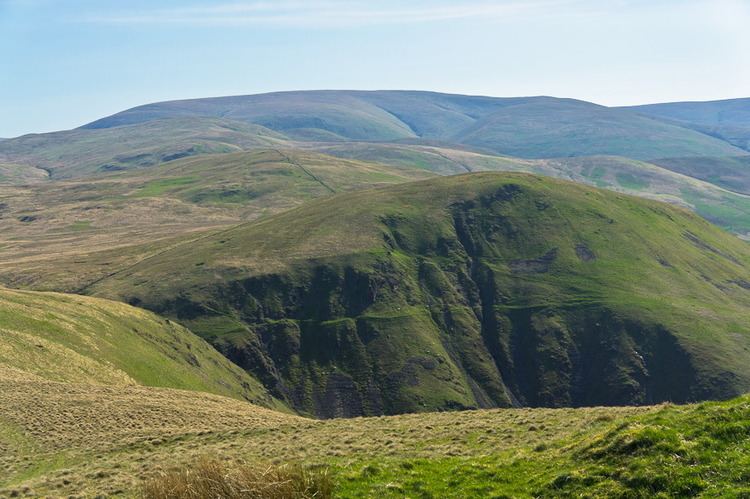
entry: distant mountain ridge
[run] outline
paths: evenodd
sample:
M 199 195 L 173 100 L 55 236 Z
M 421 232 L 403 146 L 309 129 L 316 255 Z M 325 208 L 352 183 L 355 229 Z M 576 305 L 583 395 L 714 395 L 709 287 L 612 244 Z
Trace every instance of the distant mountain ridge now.
M 699 102 L 678 102 L 636 106 L 624 108 L 648 116 L 669 120 L 675 123 L 687 126 L 703 133 L 720 138 L 735 146 L 750 151 L 750 98 L 742 98 L 715 101 Z
M 623 109 L 610 108 L 579 100 L 548 97 L 497 98 L 413 91 L 299 91 L 161 102 L 136 107 L 84 125 L 82 129 L 101 129 L 141 123 L 157 119 L 195 117 L 224 118 L 263 126 L 297 140 L 350 140 L 391 141 L 421 139 L 473 146 L 497 153 L 528 158 L 545 158 L 607 154 L 642 159 L 664 157 L 741 155 L 744 151 L 722 140 L 692 129 Z

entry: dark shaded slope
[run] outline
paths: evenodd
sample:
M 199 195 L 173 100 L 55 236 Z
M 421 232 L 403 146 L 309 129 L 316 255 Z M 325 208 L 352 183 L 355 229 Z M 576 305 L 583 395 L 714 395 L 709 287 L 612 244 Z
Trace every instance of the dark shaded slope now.
M 574 184 L 520 174 L 472 174 L 336 196 L 163 253 L 95 285 L 89 292 L 123 299 L 177 318 L 206 338 L 231 359 L 255 375 L 274 393 L 300 410 L 326 417 L 519 404 L 537 406 L 644 403 L 727 397 L 750 389 L 750 333 L 746 320 L 750 297 L 750 252 L 745 244 L 690 213 L 664 205 Z

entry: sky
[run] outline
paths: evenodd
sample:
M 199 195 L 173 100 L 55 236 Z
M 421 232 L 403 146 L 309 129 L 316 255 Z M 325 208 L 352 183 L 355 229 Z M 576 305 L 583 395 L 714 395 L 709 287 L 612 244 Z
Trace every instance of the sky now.
M 137 105 L 164 100 L 308 89 L 408 89 L 497 96 L 547 95 L 577 98 L 607 105 L 750 97 L 750 0 L 413 0 L 409 1 L 279 0 L 0 0 L 0 138 L 71 128 Z

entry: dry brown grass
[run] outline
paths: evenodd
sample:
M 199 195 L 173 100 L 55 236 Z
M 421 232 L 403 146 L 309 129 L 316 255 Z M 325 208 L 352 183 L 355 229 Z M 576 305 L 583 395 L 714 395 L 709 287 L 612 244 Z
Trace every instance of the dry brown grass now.
M 239 465 L 229 466 L 215 459 L 203 458 L 196 463 L 177 470 L 162 473 L 146 482 L 142 488 L 143 499 L 206 499 L 211 498 L 234 499 L 327 499 L 333 496 L 333 482 L 326 469 L 308 469 L 298 466 L 261 466 L 244 463 Z
M 0 181 L 0 281 L 13 287 L 75 291 L 93 281 L 158 253 L 171 246 L 198 238 L 207 233 L 292 208 L 308 200 L 330 195 L 330 191 L 301 170 L 301 166 L 336 191 L 341 192 L 428 177 L 430 173 L 419 170 L 407 170 L 326 156 L 311 152 L 261 150 L 249 152 L 192 157 L 145 169 L 91 176 L 81 179 L 37 182 L 21 186 Z M 222 197 L 201 201 L 201 194 L 251 192 L 242 202 L 220 202 Z M 191 181 L 184 185 L 179 184 L 181 179 Z M 165 188 L 148 189 L 148 185 Z
M 512 455 L 580 433 L 615 425 L 618 418 L 654 408 L 508 409 L 317 421 L 278 413 L 233 399 L 193 392 L 132 386 L 75 385 L 24 378 L 21 372 L 0 373 L 0 498 L 13 495 L 105 497 L 136 494 L 144 482 L 200 460 L 202 456 L 220 456 L 226 466 L 250 464 L 262 468 L 272 464 L 334 465 L 357 473 L 364 461 L 413 458 L 476 457 L 499 454 Z

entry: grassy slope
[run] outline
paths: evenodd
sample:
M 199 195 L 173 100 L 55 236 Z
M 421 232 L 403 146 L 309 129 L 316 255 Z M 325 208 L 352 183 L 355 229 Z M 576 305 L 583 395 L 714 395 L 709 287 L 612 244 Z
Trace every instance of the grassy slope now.
M 722 403 L 709 403 L 688 407 L 670 406 L 623 418 L 613 414 L 600 414 L 586 431 L 561 438 L 555 436 L 535 445 L 529 441 L 524 447 L 507 446 L 501 451 L 474 457 L 440 457 L 436 459 L 392 459 L 370 464 L 340 477 L 339 493 L 344 497 L 374 496 L 385 497 L 421 496 L 429 497 L 744 497 L 750 490 L 746 470 L 750 460 L 750 437 L 747 420 L 750 415 L 750 400 L 745 397 Z M 546 429 L 547 418 L 540 425 Z
M 685 151 L 681 156 L 702 155 L 701 151 L 712 150 L 707 156 L 729 155 L 740 150 L 720 140 L 682 127 L 662 122 L 627 111 L 617 110 L 579 101 L 549 99 L 509 106 L 480 120 L 454 137 L 455 142 L 486 148 L 502 154 L 534 158 L 550 158 L 571 156 L 616 155 L 639 159 L 659 158 L 671 155 L 670 151 Z
M 617 157 L 569 158 L 550 160 L 525 160 L 446 148 L 399 144 L 348 143 L 307 145 L 328 154 L 322 155 L 306 150 L 262 150 L 186 158 L 150 168 L 97 175 L 82 179 L 33 183 L 22 186 L 0 183 L 0 232 L 0 274 L 4 283 L 16 286 L 75 291 L 97 278 L 120 269 L 187 238 L 199 237 L 200 232 L 272 214 L 329 193 L 423 178 L 433 173 L 451 174 L 469 171 L 519 171 L 548 175 L 687 206 L 718 225 L 745 236 L 750 230 L 750 203 L 745 197 L 650 164 Z M 13 172 L 43 172 L 16 168 Z
M 89 292 L 126 300 L 133 299 L 187 321 L 192 330 L 210 338 L 233 359 L 257 358 L 279 370 L 256 372 L 269 385 L 289 383 L 290 393 L 276 386 L 300 408 L 323 415 L 328 408 L 344 411 L 399 412 L 458 406 L 507 404 L 515 397 L 531 404 L 608 403 L 727 396 L 750 388 L 750 335 L 744 318 L 750 302 L 750 253 L 746 244 L 688 212 L 657 203 L 559 181 L 518 174 L 472 174 L 358 192 L 323 200 L 165 252 L 93 286 Z M 614 356 L 586 374 L 577 360 L 589 348 L 611 348 Z M 342 375 L 363 398 L 352 406 L 342 391 L 332 402 L 325 386 Z M 576 395 L 577 376 L 590 377 L 583 394 Z M 385 379 L 407 379 L 416 379 L 390 388 Z M 614 344 L 591 347 L 586 336 Z M 378 395 L 363 395 L 372 382 Z M 305 386 L 304 394 L 291 389 Z M 259 360 L 247 364 L 257 369 Z
M 74 295 L 17 291 L 0 289 L 0 375 L 33 379 L 123 386 L 135 384 L 197 390 L 250 400 L 280 408 L 257 382 L 227 361 L 207 344 L 182 327 L 144 311 L 120 303 Z
M 337 139 L 385 141 L 419 138 L 479 146 L 503 154 L 527 157 L 583 156 L 596 154 L 621 155 L 640 159 L 673 156 L 712 156 L 740 154 L 740 150 L 719 139 L 685 128 L 666 123 L 625 110 L 608 108 L 581 101 L 543 97 L 505 99 L 419 92 L 309 91 L 166 102 L 137 107 L 87 125 L 91 129 L 113 127 L 169 117 L 218 116 L 261 125 L 301 140 L 318 140 Z
M 269 431 L 276 426 L 297 422 L 299 418 L 226 397 L 197 392 L 152 387 L 87 385 L 74 383 L 59 383 L 9 375 L 0 370 L 0 399 L 3 409 L 0 414 L 0 497 L 10 496 L 9 490 L 23 491 L 24 486 L 31 487 L 33 495 L 56 496 L 96 492 L 108 496 L 134 491 L 138 475 L 174 460 L 181 460 L 180 454 L 195 455 L 210 450 L 211 444 L 197 448 L 202 441 L 216 441 L 216 437 Z
M 707 181 L 732 191 L 744 194 L 750 194 L 750 156 L 741 156 L 737 157 L 706 157 L 684 158 L 665 158 L 652 161 L 656 164 L 670 170 Z
M 318 421 L 283 415 L 232 400 L 199 393 L 137 387 L 113 388 L 0 378 L 0 401 L 6 409 L 0 418 L 0 467 L 0 495 L 136 495 L 141 481 L 173 467 L 189 465 L 202 456 L 211 455 L 229 463 L 237 461 L 327 466 L 331 469 L 338 497 L 718 497 L 734 497 L 748 490 L 746 471 L 750 458 L 750 439 L 747 422 L 750 417 L 750 402 L 746 397 L 722 403 L 638 408 L 538 409 L 509 409 Z
M 588 158 L 568 158 L 542 161 L 536 172 L 555 177 L 593 185 L 629 194 L 667 202 L 691 209 L 711 222 L 744 238 L 750 237 L 750 197 L 744 193 L 733 192 L 723 181 L 716 179 L 714 175 L 704 178 L 700 174 L 671 167 L 660 161 L 646 162 L 616 157 L 592 157 Z
M 746 238 L 750 232 L 750 202 L 742 186 L 744 179 L 744 157 L 728 158 L 688 158 L 657 160 L 646 162 L 621 157 L 601 156 L 533 160 L 491 155 L 442 147 L 396 144 L 347 143 L 335 145 L 316 145 L 316 149 L 331 155 L 375 162 L 401 168 L 417 168 L 445 175 L 482 171 L 511 171 L 541 174 L 671 203 L 690 208 L 713 223 Z
M 28 186 L 0 185 L 3 204 L 0 210 L 0 269 L 4 282 L 16 286 L 75 291 L 86 283 L 162 250 L 178 240 L 200 237 L 201 231 L 223 227 L 288 209 L 309 200 L 339 192 L 427 177 L 429 172 L 396 168 L 359 161 L 345 160 L 315 153 L 280 149 L 233 153 L 182 159 L 143 170 L 110 173 L 87 179 L 36 183 Z
M 48 175 L 46 171 L 38 168 L 31 168 L 27 165 L 14 164 L 6 162 L 0 162 L 0 183 L 7 184 L 25 184 L 47 179 Z
M 218 118 L 192 118 L 186 119 L 173 119 L 159 120 L 113 129 L 91 130 L 74 130 L 24 136 L 0 142 L 0 160 L 28 165 L 49 171 L 52 178 L 63 179 L 87 177 L 100 172 L 145 168 L 182 157 L 215 153 L 224 153 L 259 147 L 274 147 L 285 143 L 285 136 L 260 126 Z
M 642 114 L 672 121 L 722 139 L 742 149 L 750 150 L 750 98 L 702 102 L 681 102 L 636 106 L 627 108 Z
M 222 116 L 230 119 L 260 124 L 266 127 L 293 135 L 316 130 L 351 139 L 389 140 L 416 136 L 408 126 L 386 111 L 377 106 L 358 98 L 356 92 L 289 92 L 244 96 L 165 102 L 142 106 L 99 120 L 83 127 L 87 129 L 108 128 L 125 124 L 141 123 L 149 120 L 181 116 Z

